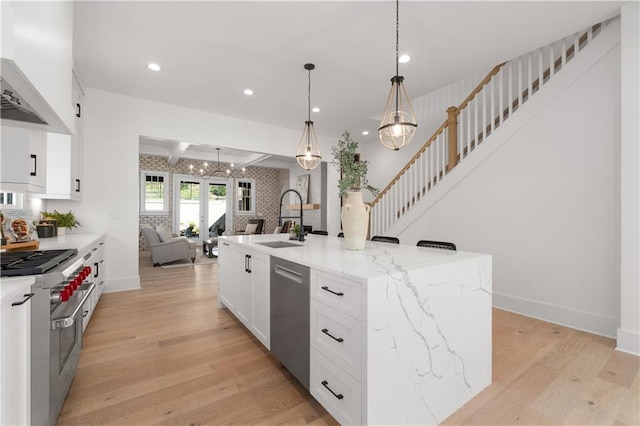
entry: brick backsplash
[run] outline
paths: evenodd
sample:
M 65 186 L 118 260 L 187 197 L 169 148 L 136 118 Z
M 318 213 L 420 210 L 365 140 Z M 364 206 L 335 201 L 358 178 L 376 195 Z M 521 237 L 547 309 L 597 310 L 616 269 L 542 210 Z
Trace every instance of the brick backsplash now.
M 289 178 L 289 170 L 253 166 L 249 166 L 243 176 L 256 181 L 256 215 L 239 215 L 235 213 L 235 200 L 232 204 L 234 208 L 233 216 L 234 230 L 244 229 L 249 219 L 254 218 L 265 218 L 264 232 L 270 233 L 277 226 L 279 213 L 279 202 L 283 186 L 288 186 Z M 170 165 L 165 157 L 143 155 L 139 157 L 139 170 L 143 170 L 163 172 L 168 172 L 169 198 L 169 214 L 139 214 L 139 223 L 140 227 L 147 224 L 155 227 L 161 224 L 172 226 L 173 218 L 173 174 L 189 174 L 189 165 L 191 160 L 180 160 L 174 165 Z M 139 234 L 139 247 L 142 251 L 147 248 L 143 237 Z M 227 164 L 220 163 L 223 168 L 227 167 Z M 228 190 L 229 195 L 233 194 L 233 190 Z M 235 180 L 229 179 L 230 183 Z

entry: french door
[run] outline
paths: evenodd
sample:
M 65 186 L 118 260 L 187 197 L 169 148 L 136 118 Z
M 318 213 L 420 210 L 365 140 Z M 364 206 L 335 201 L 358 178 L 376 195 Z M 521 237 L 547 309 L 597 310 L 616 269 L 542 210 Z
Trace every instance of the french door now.
M 233 180 L 228 180 L 221 178 L 211 178 L 207 179 L 197 178 L 187 175 L 174 175 L 174 203 L 173 207 L 174 231 L 190 238 L 198 243 L 202 243 L 202 241 L 216 236 L 224 229 L 232 230 L 232 188 Z

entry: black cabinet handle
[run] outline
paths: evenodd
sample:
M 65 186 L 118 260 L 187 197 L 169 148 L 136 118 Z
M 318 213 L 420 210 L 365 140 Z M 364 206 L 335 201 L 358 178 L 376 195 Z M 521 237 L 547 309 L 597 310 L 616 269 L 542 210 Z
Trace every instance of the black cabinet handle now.
M 342 338 L 337 338 L 332 335 L 328 332 L 328 328 L 327 330 L 326 328 L 321 330 L 322 332 L 338 342 L 342 342 L 345 340 Z
M 249 272 L 248 263 L 248 255 L 245 255 L 245 272 Z
M 16 302 L 12 303 L 12 306 L 18 306 L 23 304 L 33 297 L 35 293 L 27 293 L 29 294 L 24 294 L 25 299 L 20 302 Z
M 78 103 L 76 103 L 77 110 L 76 115 L 76 117 L 80 118 L 81 116 L 81 105 Z
M 88 310 L 84 311 L 83 312 L 83 318 L 87 316 L 89 312 Z
M 247 271 L 248 273 L 252 273 L 251 266 L 251 255 L 246 255 L 248 260 L 248 267 Z
M 94 279 L 95 278 L 97 278 L 99 274 L 99 264 L 100 263 L 96 262 L 94 263 L 95 269 Z
M 30 172 L 30 176 L 36 176 L 37 174 L 37 155 L 33 154 L 31 154 L 30 157 L 33 161 L 33 170 L 34 171 Z
M 335 292 L 331 290 L 326 286 L 322 286 L 321 288 L 326 291 L 341 297 L 345 295 L 344 294 L 343 292 Z
M 341 394 L 336 394 L 333 390 L 328 387 L 328 383 L 327 381 L 323 381 L 320 383 L 336 397 L 336 398 L 340 400 L 344 398 L 345 397 Z
M 75 192 L 79 192 L 81 191 L 80 188 L 80 179 L 75 179 L 76 185 Z

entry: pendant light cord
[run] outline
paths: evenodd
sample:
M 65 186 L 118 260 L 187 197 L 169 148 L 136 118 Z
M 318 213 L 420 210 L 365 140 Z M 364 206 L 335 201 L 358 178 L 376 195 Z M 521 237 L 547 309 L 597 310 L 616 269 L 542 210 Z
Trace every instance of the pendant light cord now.
M 311 104 L 310 98 L 311 90 L 311 80 L 310 73 L 311 75 L 311 71 L 309 68 L 308 75 L 308 121 L 312 121 L 310 120 Z
M 399 74 L 399 21 L 399 0 L 396 0 L 396 76 L 400 75 Z

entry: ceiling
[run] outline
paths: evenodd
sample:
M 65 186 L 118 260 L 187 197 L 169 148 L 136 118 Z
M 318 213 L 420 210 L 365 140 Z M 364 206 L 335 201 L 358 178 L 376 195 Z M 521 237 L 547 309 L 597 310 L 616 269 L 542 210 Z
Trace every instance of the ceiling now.
M 395 73 L 395 2 L 391 1 L 164 1 L 160 2 L 142 1 L 85 1 L 74 4 L 74 49 L 75 65 L 85 86 L 152 100 L 302 131 L 307 115 L 308 73 L 302 66 L 310 61 L 317 66 L 311 74 L 311 105 L 319 107 L 321 112 L 311 113 L 317 134 L 338 138 L 346 128 L 364 142 L 376 140 L 378 121 L 388 95 L 390 79 Z M 471 2 L 459 1 L 401 1 L 400 6 L 400 54 L 409 54 L 413 60 L 399 66 L 410 96 L 415 98 L 490 68 L 496 64 L 561 38 L 617 14 L 623 2 L 607 1 L 530 2 L 522 1 Z M 214 160 L 216 153 L 212 148 L 184 146 L 185 141 L 143 140 L 140 147 L 164 146 L 162 150 L 189 158 L 199 158 L 207 151 Z M 258 154 L 222 149 L 221 161 L 243 164 L 253 162 Z M 163 70 L 155 73 L 146 68 L 149 62 L 159 63 Z M 253 97 L 242 94 L 247 87 L 254 91 Z M 369 130 L 369 136 L 360 135 L 363 130 Z

